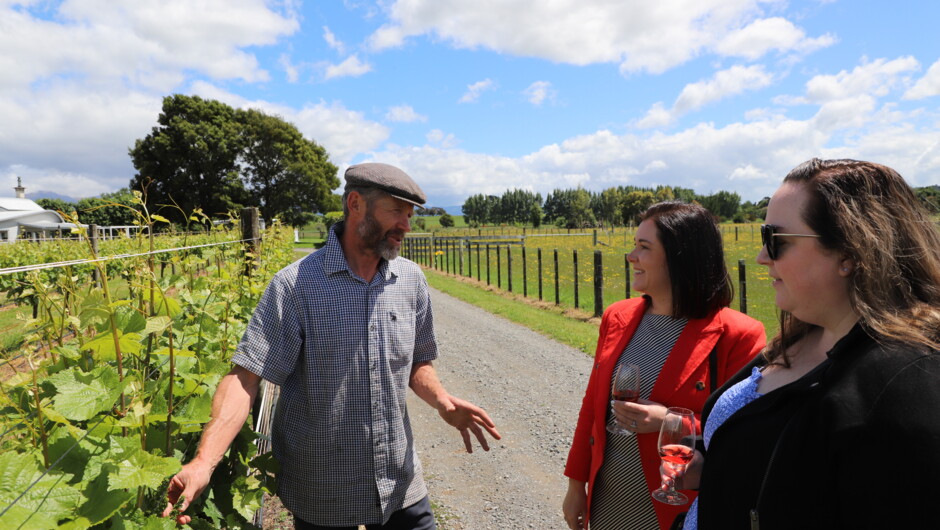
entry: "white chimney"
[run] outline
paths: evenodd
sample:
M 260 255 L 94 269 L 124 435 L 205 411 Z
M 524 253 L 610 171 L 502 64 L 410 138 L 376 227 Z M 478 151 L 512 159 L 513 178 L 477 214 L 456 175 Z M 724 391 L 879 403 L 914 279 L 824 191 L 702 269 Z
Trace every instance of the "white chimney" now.
M 21 177 L 17 177 L 17 185 L 14 189 L 16 193 L 16 198 L 25 198 L 25 187 L 22 186 Z

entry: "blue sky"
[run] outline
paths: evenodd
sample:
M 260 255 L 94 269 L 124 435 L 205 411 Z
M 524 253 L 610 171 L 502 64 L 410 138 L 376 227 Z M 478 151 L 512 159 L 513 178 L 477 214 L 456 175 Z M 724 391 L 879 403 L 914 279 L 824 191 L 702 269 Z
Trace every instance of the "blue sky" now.
M 787 170 L 812 156 L 868 159 L 895 167 L 914 187 L 940 183 L 940 40 L 935 36 L 940 3 L 930 1 L 628 0 L 380 0 L 263 1 L 259 0 L 102 0 L 24 1 L 0 0 L 0 195 L 11 195 L 18 175 L 29 192 L 52 191 L 79 198 L 126 187 L 134 172 L 126 150 L 154 127 L 164 96 L 175 93 L 197 95 L 282 116 L 324 147 L 341 172 L 353 162 L 380 161 L 401 166 L 427 191 L 430 206 L 460 205 L 468 195 L 522 188 L 546 195 L 554 189 L 580 187 L 597 191 L 618 185 L 690 187 L 703 194 L 726 189 L 754 201 L 771 194 Z

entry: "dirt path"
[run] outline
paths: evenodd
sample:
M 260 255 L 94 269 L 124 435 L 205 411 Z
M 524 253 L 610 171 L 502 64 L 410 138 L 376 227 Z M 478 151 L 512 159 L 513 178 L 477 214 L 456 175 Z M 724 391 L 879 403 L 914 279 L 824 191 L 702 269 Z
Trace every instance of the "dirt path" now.
M 423 462 L 432 500 L 445 520 L 444 528 L 475 530 L 517 528 L 551 529 L 565 527 L 560 508 L 567 484 L 563 469 L 592 360 L 581 352 L 437 291 L 432 291 L 435 325 L 441 356 L 434 364 L 448 392 L 484 407 L 497 424 L 504 440 L 492 444 L 488 453 L 476 448 L 473 454 L 466 454 L 458 432 L 444 423 L 434 410 L 412 395 L 408 404 L 419 454 Z

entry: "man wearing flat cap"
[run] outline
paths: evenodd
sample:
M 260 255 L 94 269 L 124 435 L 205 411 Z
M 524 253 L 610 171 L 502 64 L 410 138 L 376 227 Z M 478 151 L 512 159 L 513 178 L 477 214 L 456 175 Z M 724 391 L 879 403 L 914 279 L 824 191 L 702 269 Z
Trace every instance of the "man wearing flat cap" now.
M 405 172 L 389 164 L 365 163 L 348 167 L 343 201 L 344 221 L 331 227 L 325 247 L 277 272 L 262 297 L 233 358 L 234 369 L 221 380 L 213 400 L 212 419 L 207 425 L 195 458 L 171 480 L 168 494 L 170 505 L 184 495 L 183 511 L 206 487 L 212 472 L 245 422 L 262 379 L 280 385 L 281 393 L 273 424 L 273 451 L 281 466 L 278 476 L 280 499 L 294 515 L 296 529 L 345 528 L 429 529 L 435 527 L 420 462 L 415 449 L 406 406 L 407 387 L 438 411 L 442 418 L 460 431 L 467 451 L 472 453 L 471 432 L 488 451 L 484 429 L 498 440 L 500 435 L 484 410 L 445 391 L 432 364 L 437 355 L 428 285 L 418 265 L 397 256 L 415 208 L 426 202 L 425 194 Z M 177 521 L 187 524 L 189 517 L 181 514 Z

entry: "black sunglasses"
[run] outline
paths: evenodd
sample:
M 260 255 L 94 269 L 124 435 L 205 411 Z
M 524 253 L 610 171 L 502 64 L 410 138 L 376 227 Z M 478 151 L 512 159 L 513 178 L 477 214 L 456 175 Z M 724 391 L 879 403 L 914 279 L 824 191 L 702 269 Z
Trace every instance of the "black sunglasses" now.
M 779 251 L 775 237 L 785 236 L 794 237 L 811 237 L 818 238 L 821 236 L 814 234 L 803 234 L 781 233 L 777 231 L 782 227 L 769 224 L 764 224 L 760 226 L 761 239 L 764 246 L 770 259 L 774 260 L 778 259 Z

